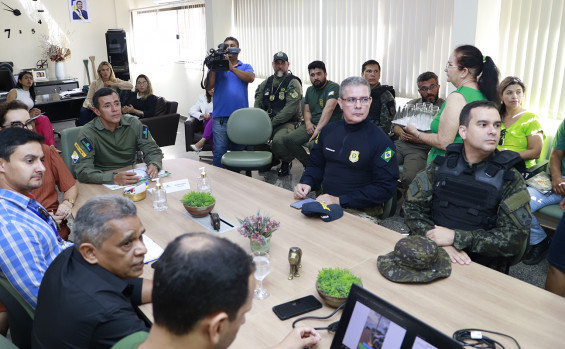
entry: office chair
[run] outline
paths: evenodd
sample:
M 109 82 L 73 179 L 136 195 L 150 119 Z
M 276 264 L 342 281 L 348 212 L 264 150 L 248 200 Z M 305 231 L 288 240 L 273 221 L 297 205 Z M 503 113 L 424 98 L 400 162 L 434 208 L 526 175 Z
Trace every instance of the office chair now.
M 72 158 L 73 152 L 77 151 L 74 145 L 75 142 L 77 142 L 78 135 L 82 126 L 78 126 L 65 129 L 61 131 L 61 155 L 66 165 L 70 171 L 74 178 L 76 178 L 76 175 L 74 167 L 74 163 Z
M 244 108 L 236 110 L 232 113 L 228 120 L 227 127 L 227 134 L 231 142 L 241 145 L 248 146 L 253 146 L 263 144 L 270 139 L 272 131 L 272 125 L 269 116 L 264 110 L 256 108 Z M 268 151 L 252 151 L 244 150 L 242 151 L 230 151 L 223 155 L 221 161 L 223 166 L 228 169 L 238 171 L 245 170 L 247 176 L 251 177 L 251 171 L 255 170 L 264 171 L 270 169 L 270 165 L 272 160 L 272 153 Z
M 0 301 L 5 305 L 8 315 L 8 319 L 12 341 L 18 348 L 31 348 L 31 333 L 34 314 L 34 310 L 30 304 L 20 295 L 7 279 L 0 277 Z

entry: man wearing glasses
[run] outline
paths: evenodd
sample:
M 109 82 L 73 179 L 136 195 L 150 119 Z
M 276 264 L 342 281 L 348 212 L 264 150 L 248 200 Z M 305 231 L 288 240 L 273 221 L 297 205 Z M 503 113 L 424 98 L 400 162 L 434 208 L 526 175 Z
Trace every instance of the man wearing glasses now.
M 430 146 L 422 142 L 415 137 L 404 131 L 403 127 L 399 125 L 394 125 L 393 132 L 398 138 L 395 143 L 397 149 L 398 161 L 399 165 L 403 165 L 403 170 L 400 176 L 402 188 L 406 189 L 418 173 L 425 168 Z M 438 77 L 435 73 L 428 71 L 419 75 L 417 79 L 418 91 L 422 97 L 411 100 L 406 105 L 415 105 L 419 103 L 432 103 L 433 105 L 441 108 L 445 100 L 438 97 L 440 85 L 438 83 Z
M 382 130 L 367 118 L 372 100 L 369 83 L 361 77 L 349 77 L 341 83 L 338 102 L 343 111 L 344 119 L 328 125 L 323 129 L 316 141 L 310 155 L 311 159 L 299 183 L 294 188 L 295 199 L 304 199 L 310 191 L 323 188 L 324 194 L 317 197 L 318 201 L 327 204 L 338 204 L 345 208 L 359 209 L 370 215 L 378 216 L 382 211 L 382 205 L 395 194 L 399 174 L 394 145 Z
M 43 176 L 43 181 L 41 187 L 31 190 L 31 193 L 40 204 L 43 205 L 53 218 L 58 226 L 59 235 L 66 241 L 70 233 L 70 229 L 67 225 L 67 219 L 70 217 L 72 208 L 78 195 L 78 188 L 75 180 L 59 154 L 54 148 L 42 143 L 41 147 L 44 154 L 43 164 L 46 169 Z M 31 119 L 26 104 L 16 100 L 4 104 L 0 109 L 0 121 L 1 129 L 8 128 L 25 128 L 34 131 L 36 117 Z M 58 191 L 63 193 L 62 202 L 58 201 Z

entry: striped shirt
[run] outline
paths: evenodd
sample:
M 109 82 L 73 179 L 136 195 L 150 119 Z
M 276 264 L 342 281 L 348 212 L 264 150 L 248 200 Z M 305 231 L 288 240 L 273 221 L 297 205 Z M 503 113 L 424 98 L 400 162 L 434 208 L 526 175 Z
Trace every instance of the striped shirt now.
M 13 191 L 0 189 L 0 268 L 4 275 L 15 288 L 32 307 L 36 307 L 38 291 L 44 274 L 50 264 L 65 247 L 64 241 L 58 236 L 55 222 L 49 215 L 45 216 L 46 210 L 33 199 Z

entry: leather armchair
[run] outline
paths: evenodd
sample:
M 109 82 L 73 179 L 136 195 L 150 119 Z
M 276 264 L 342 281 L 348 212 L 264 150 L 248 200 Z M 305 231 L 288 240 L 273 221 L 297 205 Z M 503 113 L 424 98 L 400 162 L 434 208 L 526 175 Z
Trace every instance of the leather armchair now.
M 166 101 L 163 97 L 159 97 L 156 107 L 156 116 L 145 118 L 141 118 L 140 121 L 149 128 L 152 136 L 156 142 L 161 147 L 175 144 L 180 116 L 177 112 L 178 107 L 178 103 L 174 101 Z
M 185 132 L 185 140 L 186 152 L 194 150 L 189 146 L 199 141 L 202 137 L 204 129 L 204 125 L 203 121 L 201 121 L 189 115 L 189 118 L 184 122 Z M 211 151 L 212 149 L 210 145 L 210 142 L 206 142 L 202 150 L 205 151 Z

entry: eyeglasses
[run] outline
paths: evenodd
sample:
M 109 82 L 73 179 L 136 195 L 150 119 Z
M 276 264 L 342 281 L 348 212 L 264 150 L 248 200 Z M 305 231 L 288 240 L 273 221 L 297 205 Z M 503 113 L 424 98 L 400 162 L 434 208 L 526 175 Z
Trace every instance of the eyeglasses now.
M 437 85 L 433 84 L 429 86 L 430 87 L 423 86 L 417 89 L 420 91 L 425 92 L 432 90 L 433 90 L 439 86 Z
M 506 129 L 502 129 L 504 130 L 501 130 L 500 134 L 499 145 L 504 145 L 504 139 L 506 131 Z
M 354 105 L 357 103 L 355 102 L 359 102 L 363 105 L 365 105 L 369 103 L 371 99 L 370 97 L 363 97 L 359 98 L 350 97 L 346 98 L 341 98 L 343 102 L 349 105 Z
M 139 81 L 135 84 L 140 85 L 146 85 L 149 83 L 146 81 Z
M 449 62 L 448 61 L 445 68 L 447 69 L 452 68 L 459 68 L 459 66 L 455 65 L 453 65 Z
M 2 125 L 2 128 L 26 128 L 31 130 L 35 127 L 36 123 L 37 116 L 28 120 L 24 123 L 23 123 L 19 121 L 15 121 Z

